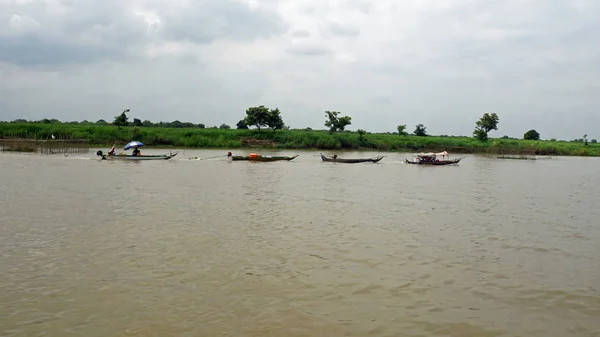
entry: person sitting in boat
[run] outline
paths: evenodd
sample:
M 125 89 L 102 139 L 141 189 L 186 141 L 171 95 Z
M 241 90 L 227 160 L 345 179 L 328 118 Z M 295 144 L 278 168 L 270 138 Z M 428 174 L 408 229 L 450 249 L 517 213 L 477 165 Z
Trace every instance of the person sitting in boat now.
M 333 159 L 337 159 L 337 154 L 334 154 L 333 157 Z
M 116 154 L 115 145 L 115 143 L 107 154 L 110 155 L 114 155 Z
M 232 157 L 232 153 L 230 152 L 228 152 L 227 155 L 228 159 L 230 157 Z
M 141 156 L 141 152 L 140 152 L 138 147 L 135 147 L 132 153 L 132 156 Z

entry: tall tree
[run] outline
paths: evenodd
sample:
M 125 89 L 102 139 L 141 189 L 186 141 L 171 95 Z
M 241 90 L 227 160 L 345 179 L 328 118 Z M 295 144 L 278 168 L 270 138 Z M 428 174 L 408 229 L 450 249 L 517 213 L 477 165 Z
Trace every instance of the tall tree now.
M 281 116 L 280 111 L 278 108 L 269 111 L 269 116 L 267 124 L 271 129 L 275 130 L 284 128 L 285 124 Z
M 247 126 L 256 126 L 259 131 L 264 127 L 268 127 L 274 130 L 282 129 L 285 125 L 281 116 L 281 112 L 278 108 L 269 110 L 268 108 L 263 105 L 259 105 L 261 106 L 248 108 L 246 111 L 246 115 L 245 119 L 239 122 L 238 123 L 238 129 L 240 125 L 241 126 L 240 122 L 241 122 Z
M 414 135 L 419 136 L 427 136 L 426 129 L 426 127 L 422 124 L 417 124 L 413 133 Z
M 337 117 L 341 113 L 337 111 L 325 111 L 325 115 L 327 119 L 324 125 L 329 128 L 329 132 L 332 133 L 339 131 L 343 131 L 347 125 L 351 125 L 351 117 L 347 116 Z
M 499 122 L 499 119 L 496 113 L 488 114 L 490 113 L 485 113 L 476 123 L 476 127 L 473 133 L 474 137 L 482 141 L 486 141 L 488 138 L 488 133 L 492 130 L 497 130 L 497 126 Z
M 246 125 L 251 126 L 256 126 L 259 131 L 261 130 L 261 127 L 267 127 L 269 122 L 270 115 L 269 114 L 269 109 L 264 106 L 265 105 L 261 105 L 257 107 L 251 107 L 246 110 L 246 115 L 245 121 Z
M 128 123 L 128 118 L 126 113 L 130 111 L 130 109 L 126 109 L 119 115 L 115 117 L 113 124 L 120 127 L 122 126 L 126 126 L 130 123 Z
M 397 128 L 398 134 L 401 136 L 409 135 L 408 134 L 406 131 L 405 132 L 407 125 L 398 125 Z

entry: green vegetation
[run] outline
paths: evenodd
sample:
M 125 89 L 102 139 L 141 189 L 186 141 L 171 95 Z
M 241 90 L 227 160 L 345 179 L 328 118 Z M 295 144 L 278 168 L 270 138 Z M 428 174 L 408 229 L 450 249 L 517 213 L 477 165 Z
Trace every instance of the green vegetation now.
M 426 127 L 422 124 L 417 124 L 413 133 L 415 136 L 424 137 L 429 135 L 426 132 Z
M 284 128 L 285 125 L 281 116 L 278 108 L 269 110 L 269 109 L 262 105 L 261 106 L 248 108 L 246 111 L 246 118 L 242 121 L 238 122 L 238 126 L 241 123 L 247 126 L 256 126 L 259 132 L 261 129 L 261 127 L 268 127 L 274 130 L 280 129 Z
M 329 133 L 332 134 L 338 131 L 344 131 L 346 126 L 351 125 L 351 117 L 347 116 L 337 117 L 341 113 L 337 111 L 325 111 L 325 115 L 327 119 L 324 125 L 329 128 Z
M 407 126 L 405 125 L 398 125 L 397 127 L 398 135 L 403 136 L 405 136 L 409 134 L 405 131 Z
M 485 113 L 476 123 L 476 127 L 473 133 L 475 138 L 481 141 L 488 141 L 488 133 L 492 130 L 497 130 L 497 125 L 499 122 L 499 118 L 496 113 L 488 114 L 490 113 Z
M 395 133 L 370 133 L 363 130 L 359 132 L 344 131 L 332 134 L 327 130 L 282 130 L 275 132 L 267 132 L 247 129 L 205 128 L 193 127 L 189 128 L 171 127 L 140 127 L 85 123 L 14 123 L 0 122 L 0 135 L 4 137 L 17 137 L 41 139 L 50 139 L 53 134 L 58 139 L 89 139 L 90 144 L 101 146 L 109 146 L 114 143 L 123 144 L 132 140 L 138 140 L 151 147 L 172 147 L 215 148 L 230 149 L 255 146 L 288 149 L 369 149 L 381 151 L 407 151 L 411 152 L 447 150 L 452 153 L 532 154 L 549 155 L 600 156 L 600 145 L 596 143 L 585 143 L 584 139 L 569 141 L 535 141 L 504 138 L 500 139 L 490 139 L 486 142 L 482 142 L 472 137 L 436 136 L 423 137 L 408 135 L 399 135 Z
M 230 149 L 244 147 L 259 147 L 297 149 L 367 150 L 390 151 L 440 151 L 444 150 L 455 153 L 479 153 L 504 154 L 600 156 L 600 146 L 594 138 L 589 144 L 585 134 L 583 138 L 570 141 L 540 141 L 538 131 L 530 130 L 525 133 L 524 140 L 512 139 L 506 136 L 499 139 L 488 139 L 489 130 L 497 130 L 499 118 L 495 113 L 490 114 L 486 113 L 476 123 L 474 137 L 454 136 L 429 136 L 423 123 L 416 125 L 413 135 L 408 135 L 405 125 L 397 125 L 397 133 L 371 133 L 361 129 L 355 132 L 345 130 L 346 126 L 351 125 L 351 116 L 341 116 L 339 111 L 325 111 L 327 130 L 297 129 L 290 130 L 284 123 L 278 108 L 270 109 L 262 105 L 257 107 L 251 107 L 246 110 L 246 116 L 236 124 L 237 129 L 232 129 L 228 124 L 206 128 L 204 124 L 196 124 L 178 121 L 153 123 L 135 118 L 130 123 L 128 115 L 129 109 L 116 116 L 111 125 L 102 119 L 94 123 L 89 121 L 63 123 L 55 119 L 30 122 L 22 119 L 11 122 L 0 122 L 0 131 L 2 138 L 20 138 L 44 140 L 53 139 L 87 139 L 90 145 L 109 146 L 115 143 L 124 144 L 132 140 L 138 140 L 150 147 L 169 147 L 214 148 Z M 272 128 L 272 132 L 260 131 L 264 127 Z
M 524 135 L 523 139 L 528 140 L 538 140 L 540 139 L 540 135 L 537 131 L 532 129 L 532 130 L 527 131 Z

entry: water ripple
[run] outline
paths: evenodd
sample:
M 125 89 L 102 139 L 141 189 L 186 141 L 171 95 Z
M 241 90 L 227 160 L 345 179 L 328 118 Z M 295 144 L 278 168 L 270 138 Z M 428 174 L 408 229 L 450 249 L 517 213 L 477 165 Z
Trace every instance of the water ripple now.
M 405 154 L 392 155 L 378 165 L 329 165 L 301 156 L 291 163 L 232 163 L 221 161 L 181 161 L 131 164 L 78 160 L 57 160 L 42 156 L 0 156 L 5 179 L 0 182 L 0 229 L 0 336 L 513 336 L 594 336 L 600 329 L 599 258 L 596 198 L 600 179 L 585 165 L 573 165 L 570 160 L 537 162 L 533 165 L 471 157 L 459 166 L 439 169 L 399 165 Z M 202 158 L 221 154 L 208 151 L 196 153 Z

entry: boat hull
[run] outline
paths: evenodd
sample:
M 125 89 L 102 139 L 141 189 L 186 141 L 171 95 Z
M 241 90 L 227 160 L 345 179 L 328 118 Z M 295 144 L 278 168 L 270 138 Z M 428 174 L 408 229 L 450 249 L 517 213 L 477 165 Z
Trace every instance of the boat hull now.
M 297 155 L 294 156 L 273 156 L 267 157 L 261 156 L 257 157 L 241 156 L 233 156 L 232 155 L 231 160 L 236 161 L 250 161 L 263 162 L 284 161 L 290 161 L 299 156 Z
M 124 155 L 108 155 L 103 158 L 103 159 L 110 160 L 118 160 L 135 161 L 158 160 L 168 160 L 176 156 L 178 154 L 176 153 L 172 154 L 164 155 L 144 155 L 140 156 Z
M 326 157 L 321 154 L 321 157 L 322 161 L 327 162 L 348 163 L 363 163 L 368 162 L 377 163 L 384 158 L 382 156 L 376 158 L 356 159 L 352 159 L 330 158 Z
M 458 164 L 462 158 L 459 158 L 459 159 L 430 162 L 410 161 L 412 160 L 405 159 L 407 164 L 423 165 L 438 166 L 447 165 Z

